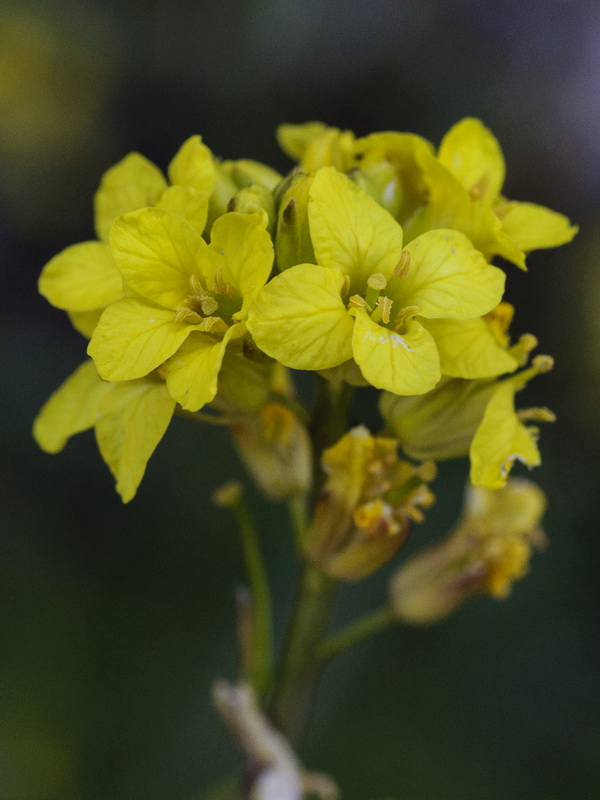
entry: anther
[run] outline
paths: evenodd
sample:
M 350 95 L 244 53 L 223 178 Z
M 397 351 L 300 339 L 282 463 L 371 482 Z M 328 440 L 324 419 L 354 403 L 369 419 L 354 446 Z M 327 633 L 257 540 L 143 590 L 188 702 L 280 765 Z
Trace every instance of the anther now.
M 402 278 L 406 278 L 408 276 L 410 267 L 411 259 L 410 253 L 406 250 L 403 250 L 399 260 L 394 269 L 393 272 L 394 277 Z
M 371 312 L 371 307 L 367 303 L 364 298 L 357 294 L 355 294 L 349 298 L 348 304 L 348 308 L 364 308 Z
M 377 302 L 377 306 L 376 306 L 379 310 L 381 321 L 386 325 L 389 323 L 393 301 L 389 298 L 385 296 L 380 296 Z
M 209 316 L 211 315 L 218 309 L 219 305 L 216 299 L 212 297 L 208 296 L 202 301 L 201 305 L 201 309 L 204 315 Z

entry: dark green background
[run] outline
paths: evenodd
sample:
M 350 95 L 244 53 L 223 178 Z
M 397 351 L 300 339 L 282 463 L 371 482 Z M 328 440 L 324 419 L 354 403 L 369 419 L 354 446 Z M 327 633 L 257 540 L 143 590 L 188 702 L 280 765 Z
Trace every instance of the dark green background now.
M 213 509 L 208 498 L 215 487 L 240 471 L 224 433 L 177 419 L 154 457 L 137 499 L 123 508 L 89 434 L 77 437 L 59 457 L 40 453 L 29 435 L 37 408 L 84 357 L 84 344 L 61 314 L 36 295 L 36 279 L 44 263 L 66 245 L 92 237 L 92 196 L 103 170 L 135 148 L 164 168 L 185 137 L 197 132 L 222 157 L 254 157 L 285 171 L 290 164 L 274 145 L 276 124 L 318 119 L 365 134 L 374 130 L 410 130 L 437 141 L 461 116 L 478 115 L 498 135 L 508 160 L 507 195 L 539 202 L 569 214 L 583 229 L 573 246 L 531 256 L 528 275 L 510 267 L 508 297 L 518 305 L 514 333 L 535 332 L 558 366 L 528 389 L 527 403 L 550 405 L 559 419 L 542 434 L 543 467 L 534 474 L 551 498 L 545 525 L 551 544 L 507 602 L 474 601 L 447 622 L 429 630 L 392 630 L 341 659 L 327 674 L 303 757 L 307 765 L 336 775 L 345 800 L 591 800 L 600 796 L 598 597 L 599 320 L 600 8 L 596 2 L 502 2 L 268 0 L 189 2 L 60 0 L 32 3 L 3 1 L 0 11 L 0 164 L 1 448 L 0 797 L 11 800 L 192 800 L 235 766 L 235 756 L 208 699 L 212 680 L 235 675 L 232 588 L 244 578 L 235 532 L 225 512 Z M 278 609 L 289 601 L 292 589 L 291 552 L 283 509 L 267 507 L 249 490 L 261 526 Z M 445 466 L 436 485 L 438 504 L 410 544 L 412 550 L 450 526 L 458 511 L 467 464 Z M 342 594 L 340 621 L 381 603 L 389 570 Z

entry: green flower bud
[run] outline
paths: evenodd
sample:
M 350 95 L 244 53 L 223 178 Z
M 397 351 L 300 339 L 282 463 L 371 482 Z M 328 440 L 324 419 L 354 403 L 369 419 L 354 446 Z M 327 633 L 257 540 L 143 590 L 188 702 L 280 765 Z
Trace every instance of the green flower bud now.
M 272 237 L 275 229 L 276 213 L 272 192 L 266 188 L 258 184 L 254 184 L 241 189 L 230 200 L 228 204 L 227 210 L 247 214 L 253 214 L 260 210 L 264 210 L 267 214 L 269 218 L 269 223 L 267 229 Z
M 278 269 L 282 271 L 292 266 L 303 263 L 316 263 L 315 256 L 310 235 L 308 215 L 308 194 L 313 178 L 298 172 L 293 178 L 288 188 L 282 196 L 279 208 L 275 241 L 275 258 Z

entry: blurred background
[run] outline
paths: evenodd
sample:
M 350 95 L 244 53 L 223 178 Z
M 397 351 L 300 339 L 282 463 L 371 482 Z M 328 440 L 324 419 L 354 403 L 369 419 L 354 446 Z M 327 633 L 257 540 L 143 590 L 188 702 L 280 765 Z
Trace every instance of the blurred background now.
M 224 511 L 211 507 L 210 492 L 240 471 L 225 433 L 176 419 L 154 457 L 136 500 L 122 507 L 90 433 L 75 438 L 58 457 L 40 453 L 30 436 L 32 418 L 49 395 L 83 359 L 84 343 L 62 314 L 36 294 L 37 276 L 48 259 L 68 244 L 93 238 L 92 197 L 104 170 L 134 149 L 164 168 L 185 137 L 198 132 L 218 156 L 261 159 L 284 172 L 291 166 L 273 138 L 276 124 L 316 119 L 363 134 L 378 130 L 416 131 L 436 142 L 462 116 L 478 116 L 495 132 L 507 156 L 507 196 L 541 203 L 569 215 L 582 229 L 572 246 L 531 255 L 529 274 L 510 267 L 508 298 L 518 305 L 514 333 L 534 332 L 558 366 L 527 389 L 527 404 L 549 405 L 559 421 L 542 432 L 543 465 L 534 476 L 551 498 L 545 525 L 551 544 L 507 602 L 473 601 L 448 621 L 428 630 L 392 630 L 347 655 L 328 671 L 302 756 L 308 766 L 335 774 L 345 800 L 591 800 L 600 796 L 600 702 L 598 480 L 600 441 L 600 5 L 592 0 L 507 0 L 501 4 L 461 0 L 172 0 L 51 0 L 0 4 L 0 401 L 1 603 L 0 618 L 0 796 L 9 800 L 194 800 L 234 769 L 237 760 L 208 699 L 212 680 L 236 675 L 232 589 L 244 576 L 235 529 Z M 250 488 L 280 609 L 292 593 L 291 553 L 283 508 L 263 506 Z M 436 488 L 438 504 L 410 544 L 413 549 L 449 528 L 458 513 L 467 465 L 443 467 Z M 381 603 L 390 569 L 341 594 L 340 622 Z

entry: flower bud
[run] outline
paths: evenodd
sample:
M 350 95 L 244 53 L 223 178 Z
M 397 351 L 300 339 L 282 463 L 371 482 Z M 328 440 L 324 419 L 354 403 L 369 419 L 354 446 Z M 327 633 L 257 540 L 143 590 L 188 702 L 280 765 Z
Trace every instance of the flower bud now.
M 310 441 L 306 429 L 290 409 L 279 403 L 269 403 L 258 414 L 251 416 L 230 428 L 238 453 L 260 489 L 270 499 L 281 500 L 305 494 L 310 490 L 312 470 Z
M 264 210 L 267 214 L 268 218 L 268 222 L 267 229 L 272 237 L 275 229 L 276 213 L 272 192 L 263 186 L 257 184 L 243 188 L 234 195 L 230 200 L 228 204 L 228 211 L 233 211 L 246 214 L 253 214 L 260 210 Z
M 308 212 L 308 193 L 313 178 L 298 172 L 292 179 L 287 189 L 282 195 L 279 207 L 275 245 L 275 258 L 278 269 L 282 271 L 292 266 L 303 263 L 317 263 L 310 235 Z
M 396 169 L 388 160 L 381 159 L 361 164 L 360 168 L 351 169 L 348 175 L 356 184 L 372 197 L 393 216 L 397 217 L 402 206 L 403 196 L 403 189 Z
M 533 547 L 544 545 L 545 537 L 539 526 L 546 506 L 546 499 L 541 489 L 531 482 L 514 478 L 502 489 L 497 491 L 471 486 L 467 490 L 463 515 L 457 526 L 445 540 L 410 559 L 395 574 L 390 583 L 390 601 L 393 611 L 400 620 L 413 624 L 428 624 L 440 620 L 456 609 L 469 597 L 476 594 L 487 594 L 496 598 L 504 598 L 509 594 L 512 582 L 526 575 Z
M 281 147 L 288 155 L 299 163 L 304 171 L 308 173 L 313 172 L 324 166 L 334 166 L 342 172 L 347 172 L 354 164 L 354 148 L 355 138 L 353 133 L 348 130 L 342 131 L 337 128 L 330 127 L 318 122 L 312 122 L 299 125 L 283 124 L 277 130 L 277 138 Z
M 389 559 L 405 541 L 412 521 L 421 521 L 423 517 L 420 506 L 426 508 L 432 504 L 433 497 L 426 484 L 434 478 L 435 470 L 432 464 L 416 467 L 407 462 L 398 460 L 395 440 L 374 437 L 362 426 L 353 429 L 324 453 L 322 463 L 328 478 L 317 504 L 314 517 L 305 538 L 305 553 L 310 560 L 332 577 L 350 581 L 359 580 L 369 575 Z
M 255 185 L 267 189 L 270 193 L 282 179 L 282 175 L 270 167 L 260 162 L 248 159 L 242 159 L 235 161 L 225 162 L 227 169 L 232 180 L 238 188 L 242 188 Z

